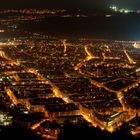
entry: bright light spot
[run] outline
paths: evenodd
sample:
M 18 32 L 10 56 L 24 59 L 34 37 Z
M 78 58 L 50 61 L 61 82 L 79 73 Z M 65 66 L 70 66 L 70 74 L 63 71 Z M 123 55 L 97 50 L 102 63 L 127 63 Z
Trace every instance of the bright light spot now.
M 126 10 L 125 9 L 124 13 L 128 13 L 130 11 Z
M 0 28 L 0 33 L 6 32 L 4 31 L 6 30 L 1 29 Z
M 3 126 L 7 126 L 12 124 L 12 119 L 13 117 L 12 116 L 8 116 L 6 113 L 2 112 L 0 112 L 0 125 Z

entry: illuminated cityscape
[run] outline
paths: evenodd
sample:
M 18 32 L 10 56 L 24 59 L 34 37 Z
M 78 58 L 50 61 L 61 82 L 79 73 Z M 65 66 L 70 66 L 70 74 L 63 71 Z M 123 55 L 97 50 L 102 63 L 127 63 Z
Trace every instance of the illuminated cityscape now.
M 54 140 L 83 139 L 80 137 L 87 137 L 84 139 L 101 139 L 105 140 L 132 139 L 138 140 L 140 137 L 140 31 L 138 27 L 140 22 L 139 17 L 138 7 L 118 8 L 126 6 L 118 6 L 111 3 L 107 4 L 112 6 L 104 8 L 100 1 L 95 3 L 94 10 L 89 9 L 85 7 L 72 9 L 67 7 L 64 2 L 64 7 L 51 7 L 46 8 L 42 7 L 28 8 L 22 7 L 18 8 L 12 7 L 4 8 L 0 10 L 0 106 L 0 137 L 2 140 L 10 137 L 15 140 L 19 139 L 42 140 Z M 100 11 L 95 5 L 101 4 Z

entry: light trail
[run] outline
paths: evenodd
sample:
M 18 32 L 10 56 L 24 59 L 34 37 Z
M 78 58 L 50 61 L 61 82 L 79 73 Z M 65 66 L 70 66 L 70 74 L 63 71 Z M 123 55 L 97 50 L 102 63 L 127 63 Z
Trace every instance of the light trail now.
M 109 56 L 105 56 L 105 53 L 102 53 L 103 59 L 106 60 L 120 60 L 120 57 L 115 57 Z
M 62 41 L 64 48 L 63 52 L 65 56 L 66 54 L 67 56 L 67 50 L 68 46 L 71 46 L 71 44 L 66 42 L 68 41 L 65 39 Z
M 67 41 L 66 39 L 63 40 L 64 52 L 63 50 L 64 54 L 66 54 L 67 48 L 66 40 Z
M 44 119 L 40 121 L 41 122 L 36 123 L 30 127 L 32 128 L 30 129 L 34 130 L 40 126 L 40 124 L 41 124 L 47 120 L 48 119 Z
M 123 50 L 130 64 L 136 64 L 136 63 L 129 55 L 125 49 Z
M 17 104 L 17 99 L 13 93 L 9 88 L 5 88 L 5 90 L 7 94 L 13 103 L 13 104 Z
M 8 60 L 11 65 L 20 65 L 20 63 L 18 62 L 16 62 L 6 55 L 4 51 L 0 51 L 0 56 L 5 59 Z
M 16 46 L 20 44 L 19 43 L 13 42 L 0 42 L 0 47 L 12 46 Z
M 86 46 L 84 48 L 87 55 L 86 60 L 87 58 L 87 62 L 88 61 L 92 59 L 99 59 L 99 57 L 98 56 L 94 56 L 88 49 L 88 45 L 84 45 Z
M 57 97 L 62 98 L 65 102 L 69 103 L 73 103 L 79 106 L 79 109 L 80 113 L 84 118 L 86 120 L 89 122 L 95 127 L 99 126 L 100 128 L 105 129 L 106 127 L 107 126 L 103 124 L 102 121 L 98 120 L 96 116 L 94 115 L 93 114 L 91 110 L 87 109 L 86 109 L 83 107 L 78 103 L 76 103 L 72 100 L 64 93 L 60 91 L 58 87 L 53 84 L 52 82 L 45 78 L 39 73 L 34 69 L 29 69 L 28 72 L 31 72 L 35 74 L 40 78 L 38 79 L 42 79 L 48 81 L 48 82 L 52 87 L 53 92 L 56 98 Z M 33 127 L 34 129 L 38 127 L 41 123 L 38 123 Z M 92 116 L 89 115 L 92 114 Z
M 136 44 L 138 43 L 136 41 L 133 45 L 134 48 L 136 49 L 140 49 L 140 44 Z
M 82 61 L 78 63 L 74 68 L 75 70 L 79 70 L 85 62 L 86 62 L 93 59 L 101 59 L 97 56 L 95 56 L 88 50 L 88 46 L 90 45 L 85 45 L 84 48 L 86 54 L 87 54 L 86 58 L 81 60 Z
M 112 93 L 116 94 L 117 98 L 121 104 L 123 108 L 121 108 L 123 109 L 118 111 L 128 111 L 128 110 L 125 99 L 124 98 L 124 94 L 123 96 L 122 92 L 119 92 L 111 89 L 107 87 L 102 83 L 98 82 L 94 80 L 90 79 L 91 84 L 92 84 L 97 87 L 106 89 L 108 91 Z M 106 92 L 106 94 L 107 94 L 107 93 Z

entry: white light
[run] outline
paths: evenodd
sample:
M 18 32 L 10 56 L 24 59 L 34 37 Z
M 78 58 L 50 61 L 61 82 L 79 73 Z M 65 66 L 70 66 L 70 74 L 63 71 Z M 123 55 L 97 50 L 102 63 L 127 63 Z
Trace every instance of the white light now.
M 130 11 L 126 10 L 125 9 L 124 13 L 128 13 Z
M 24 111 L 24 114 L 28 114 L 29 112 L 28 111 Z

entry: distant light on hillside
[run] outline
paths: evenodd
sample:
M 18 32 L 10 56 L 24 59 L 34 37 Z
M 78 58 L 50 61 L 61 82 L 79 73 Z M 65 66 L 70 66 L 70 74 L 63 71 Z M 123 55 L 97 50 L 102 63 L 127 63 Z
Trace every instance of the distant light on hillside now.
M 0 33 L 2 33 L 6 31 L 4 29 L 0 29 Z

